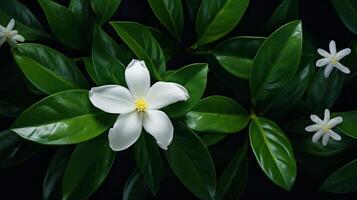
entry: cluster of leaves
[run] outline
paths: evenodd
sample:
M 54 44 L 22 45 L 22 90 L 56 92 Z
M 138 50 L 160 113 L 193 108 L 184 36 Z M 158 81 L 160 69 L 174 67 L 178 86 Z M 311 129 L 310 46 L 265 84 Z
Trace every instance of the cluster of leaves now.
M 249 0 L 148 0 L 151 10 L 166 30 L 161 31 L 149 26 L 130 21 L 114 21 L 108 22 L 121 39 L 120 44 L 102 29 L 119 7 L 121 0 L 71 0 L 68 7 L 51 0 L 38 0 L 53 35 L 47 33 L 36 18 L 24 4 L 16 0 L 1 0 L 0 5 L 0 24 L 5 24 L 13 17 L 16 21 L 16 29 L 29 41 L 56 41 L 86 56 L 72 59 L 52 48 L 38 43 L 24 43 L 11 50 L 15 62 L 0 67 L 1 87 L 0 113 L 5 117 L 14 118 L 14 123 L 0 134 L 0 167 L 9 167 L 29 158 L 44 145 L 67 145 L 58 148 L 49 166 L 44 182 L 43 199 L 87 199 L 104 181 L 117 155 L 109 149 L 106 132 L 112 126 L 116 116 L 102 112 L 91 105 L 88 98 L 88 90 L 91 86 L 113 84 L 125 85 L 124 76 L 125 66 L 135 57 L 145 61 L 153 78 L 157 80 L 176 82 L 184 86 L 190 94 L 190 100 L 169 106 L 164 110 L 174 121 L 175 130 L 173 142 L 165 152 L 160 151 L 151 136 L 143 134 L 133 148 L 138 168 L 128 179 L 122 199 L 140 199 L 141 190 L 147 185 L 154 195 L 158 192 L 161 180 L 167 176 L 164 172 L 173 173 L 187 189 L 200 199 L 238 199 L 245 186 L 247 175 L 247 153 L 249 144 L 262 170 L 275 184 L 289 191 L 295 182 L 297 168 L 294 154 L 301 152 L 320 157 L 336 155 L 356 147 L 357 131 L 357 111 L 333 113 L 343 117 L 344 121 L 337 129 L 344 136 L 341 142 L 330 141 L 327 146 L 311 142 L 311 135 L 304 132 L 304 127 L 309 124 L 308 117 L 310 113 L 320 113 L 326 108 L 332 108 L 341 91 L 344 84 L 354 79 L 356 73 L 357 41 L 351 41 L 352 55 L 347 62 L 353 73 L 347 77 L 335 70 L 329 79 L 324 78 L 322 69 L 315 70 L 317 45 L 299 20 L 298 0 L 283 0 L 263 29 L 272 34 L 267 37 L 250 36 L 224 37 L 236 27 L 248 7 Z M 248 136 L 244 145 L 239 149 L 217 181 L 215 166 L 209 148 L 232 134 L 244 134 Z M 357 160 L 354 160 L 328 177 L 320 189 L 328 192 L 343 193 L 356 191 Z M 186 24 L 195 24 L 197 41 L 184 50 L 187 56 L 195 56 L 203 61 L 177 69 L 165 66 L 175 55 L 182 52 L 182 33 Z M 239 105 L 240 98 L 234 99 L 222 96 L 210 96 L 202 98 L 206 88 L 209 69 L 219 79 L 232 80 L 227 89 L 239 88 L 239 96 L 249 97 L 250 102 Z M 357 2 L 352 0 L 331 0 L 347 29 L 357 35 Z M 17 87 L 10 89 L 9 84 Z

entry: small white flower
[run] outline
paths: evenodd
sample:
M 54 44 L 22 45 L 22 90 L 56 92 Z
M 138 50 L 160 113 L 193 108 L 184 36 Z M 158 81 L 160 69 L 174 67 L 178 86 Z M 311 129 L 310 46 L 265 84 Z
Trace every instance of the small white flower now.
M 336 117 L 332 119 L 330 119 L 330 111 L 326 108 L 324 114 L 324 119 L 322 120 L 316 115 L 311 115 L 310 117 L 311 119 L 315 124 L 307 126 L 305 129 L 308 132 L 315 132 L 315 133 L 312 138 L 313 143 L 317 143 L 320 138 L 323 137 L 322 139 L 322 143 L 325 147 L 326 146 L 328 142 L 330 137 L 336 141 L 340 141 L 342 137 L 331 129 L 343 122 L 343 118 L 341 117 Z
M 159 109 L 179 101 L 186 101 L 189 97 L 187 90 L 182 86 L 176 83 L 168 82 L 157 82 L 150 87 L 150 75 L 144 61 L 132 60 L 125 70 L 125 77 L 127 85 L 129 89 L 119 85 L 108 85 L 92 88 L 89 93 L 90 100 L 94 106 L 106 112 L 116 114 L 120 114 L 113 126 L 109 131 L 109 143 L 112 150 L 119 151 L 126 149 L 136 142 L 142 131 L 142 127 L 155 138 L 157 143 L 162 149 L 166 150 L 173 138 L 173 126 L 167 115 Z
M 18 31 L 13 29 L 15 25 L 15 20 L 13 19 L 11 19 L 6 27 L 4 27 L 0 25 L 0 46 L 1 46 L 7 41 L 11 47 L 15 47 L 18 42 L 24 42 L 25 40 L 25 39 L 22 35 L 18 34 Z
M 336 47 L 336 43 L 332 39 L 329 44 L 329 49 L 330 53 L 324 50 L 319 48 L 317 51 L 320 55 L 324 57 L 325 58 L 320 59 L 316 62 L 316 66 L 319 67 L 326 66 L 324 72 L 324 78 L 328 78 L 333 70 L 333 68 L 336 68 L 346 74 L 349 74 L 350 72 L 349 68 L 346 67 L 339 62 L 340 60 L 351 53 L 351 49 L 350 48 L 346 48 L 338 52 L 337 53 Z

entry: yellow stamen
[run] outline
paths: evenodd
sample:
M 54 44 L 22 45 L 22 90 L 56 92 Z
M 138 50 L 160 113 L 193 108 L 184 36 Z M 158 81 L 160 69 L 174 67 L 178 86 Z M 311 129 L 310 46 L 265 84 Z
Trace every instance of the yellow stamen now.
M 330 131 L 332 129 L 326 125 L 322 127 L 322 128 L 325 133 Z
M 138 98 L 135 102 L 135 105 L 137 112 L 142 112 L 146 111 L 146 110 L 148 106 L 148 105 L 145 99 L 141 98 L 139 100 Z
M 339 62 L 334 58 L 332 58 L 330 62 L 332 63 L 330 64 L 337 64 Z

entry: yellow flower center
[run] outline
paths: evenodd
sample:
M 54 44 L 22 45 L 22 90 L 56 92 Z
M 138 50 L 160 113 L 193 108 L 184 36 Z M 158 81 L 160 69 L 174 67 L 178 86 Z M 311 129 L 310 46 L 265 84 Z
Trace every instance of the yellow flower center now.
M 329 132 L 331 129 L 329 126 L 326 125 L 325 124 L 322 128 L 325 133 Z
M 146 111 L 146 110 L 148 106 L 147 101 L 145 99 L 141 98 L 139 100 L 138 98 L 135 102 L 135 105 L 137 112 L 142 112 Z
M 335 57 L 333 57 L 330 62 L 332 63 L 330 64 L 337 64 L 338 61 L 337 61 Z

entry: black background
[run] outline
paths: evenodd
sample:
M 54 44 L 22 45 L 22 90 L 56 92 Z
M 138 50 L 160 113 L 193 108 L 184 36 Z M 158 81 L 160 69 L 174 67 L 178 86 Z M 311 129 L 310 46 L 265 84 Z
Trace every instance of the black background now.
M 287 192 L 272 183 L 262 172 L 256 162 L 253 154 L 249 151 L 249 167 L 248 184 L 242 199 L 308 199 L 356 199 L 357 194 L 337 195 L 319 192 L 318 188 L 323 180 L 319 173 L 313 173 L 298 164 L 298 175 L 292 191 Z M 0 199 L 41 199 L 42 193 L 42 184 L 47 168 L 55 147 L 45 147 L 37 154 L 27 161 L 14 167 L 0 170 Z M 356 37 L 342 24 L 329 0 L 300 0 L 300 14 L 304 29 L 310 31 L 320 47 L 326 49 L 330 40 L 335 39 L 338 49 L 345 47 Z M 104 183 L 90 199 L 121 199 L 125 182 L 135 167 L 132 150 L 117 153 L 117 158 L 109 175 Z M 280 0 L 251 0 L 248 10 L 239 25 L 230 35 L 261 35 L 260 29 L 278 5 Z M 112 20 L 132 20 L 164 30 L 151 11 L 146 0 L 123 0 L 116 14 Z M 156 198 L 148 195 L 147 199 L 197 199 L 188 191 L 174 177 L 162 181 L 159 193 Z M 223 141 L 225 148 L 229 150 L 226 154 L 218 154 L 220 147 L 214 146 L 212 149 L 214 160 L 227 160 L 216 163 L 218 176 L 229 159 L 219 159 L 223 157 L 229 158 L 232 154 L 242 143 L 244 139 L 244 132 L 229 137 Z M 354 93 L 356 87 L 353 82 L 345 87 L 334 109 L 340 111 L 357 109 L 357 102 Z M 22 1 L 35 13 L 48 30 L 43 13 L 35 0 Z M 172 66 L 182 66 L 198 59 L 179 54 L 168 64 Z M 185 27 L 183 47 L 187 47 L 194 42 L 194 29 Z M 76 57 L 87 53 L 77 53 L 58 44 L 49 44 L 65 53 L 70 57 Z M 6 63 L 12 59 L 7 47 L 3 46 L 0 49 L 0 63 Z M 219 91 L 207 91 L 207 94 L 214 94 L 218 93 L 232 96 L 229 90 L 224 88 Z M 345 165 L 345 161 L 340 163 L 336 160 L 335 165 L 340 166 Z M 186 27 L 191 27 L 190 21 L 186 20 Z M 105 27 L 108 32 L 114 32 L 109 27 Z M 324 167 L 331 171 L 329 164 Z M 215 77 L 211 77 L 210 81 L 216 81 Z M 1 129 L 8 128 L 3 123 Z M 12 120 L 7 120 L 10 125 Z M 63 1 L 64 5 L 69 1 Z

